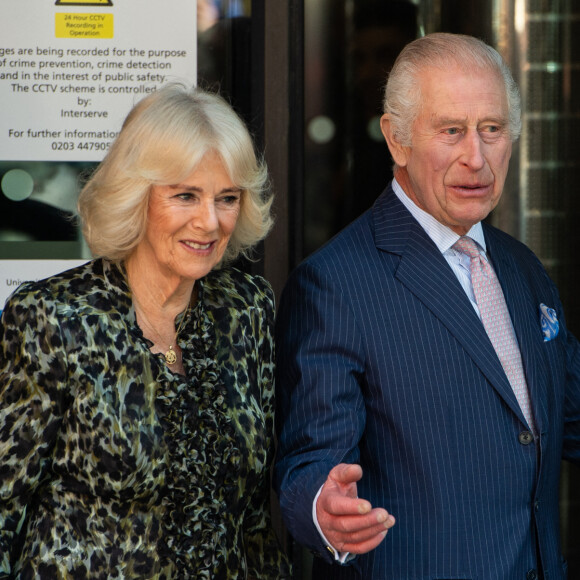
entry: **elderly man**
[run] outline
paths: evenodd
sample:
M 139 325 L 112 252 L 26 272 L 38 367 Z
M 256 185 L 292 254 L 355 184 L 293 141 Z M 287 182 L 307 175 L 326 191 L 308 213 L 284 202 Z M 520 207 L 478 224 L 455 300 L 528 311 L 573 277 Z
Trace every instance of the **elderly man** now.
M 414 580 L 504 580 L 565 579 L 567 569 L 560 550 L 558 510 L 560 459 L 580 460 L 580 357 L 578 343 L 567 327 L 557 289 L 533 253 L 515 239 L 482 222 L 501 198 L 513 143 L 520 131 L 519 92 L 507 67 L 495 49 L 468 35 L 435 34 L 414 41 L 402 51 L 388 79 L 382 128 L 395 164 L 395 178 L 371 209 L 303 263 L 291 276 L 280 303 L 277 340 L 280 443 L 275 479 L 285 521 L 293 537 L 316 553 L 314 578 Z

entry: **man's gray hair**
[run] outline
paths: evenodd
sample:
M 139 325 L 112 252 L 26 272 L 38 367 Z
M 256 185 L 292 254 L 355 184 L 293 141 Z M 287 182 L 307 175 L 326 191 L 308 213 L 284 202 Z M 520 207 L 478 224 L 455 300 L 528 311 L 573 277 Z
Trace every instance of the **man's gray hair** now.
M 509 68 L 499 53 L 493 48 L 475 37 L 448 33 L 434 33 L 415 40 L 407 45 L 399 55 L 389 75 L 385 91 L 384 104 L 384 113 L 388 114 L 395 139 L 402 146 L 411 146 L 413 124 L 419 114 L 422 100 L 420 80 L 422 72 L 429 68 L 448 69 L 452 62 L 465 69 L 485 69 L 495 71 L 503 78 L 507 98 L 509 131 L 512 141 L 517 141 L 521 131 L 521 104 L 519 90 Z

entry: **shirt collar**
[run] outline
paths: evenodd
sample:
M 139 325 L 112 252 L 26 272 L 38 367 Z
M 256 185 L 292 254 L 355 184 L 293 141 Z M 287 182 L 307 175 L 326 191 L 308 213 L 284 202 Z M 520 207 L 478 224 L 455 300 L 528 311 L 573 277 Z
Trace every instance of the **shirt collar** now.
M 410 199 L 395 179 L 393 179 L 392 184 L 393 191 L 401 202 L 417 221 L 436 245 L 442 254 L 450 250 L 460 236 L 448 227 L 444 225 L 431 215 L 420 208 Z M 486 252 L 486 245 L 481 222 L 477 222 L 465 235 L 471 237 Z

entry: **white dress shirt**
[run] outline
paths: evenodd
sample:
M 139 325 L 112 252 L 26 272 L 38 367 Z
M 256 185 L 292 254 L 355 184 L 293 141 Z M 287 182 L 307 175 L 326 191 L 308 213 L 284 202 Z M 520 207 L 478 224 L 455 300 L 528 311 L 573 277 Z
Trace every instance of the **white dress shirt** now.
M 401 202 L 419 223 L 438 248 L 449 264 L 473 306 L 479 317 L 479 310 L 474 295 L 471 282 L 470 265 L 470 258 L 465 254 L 456 250 L 452 246 L 459 240 L 460 236 L 448 227 L 442 224 L 431 215 L 420 208 L 407 196 L 397 181 L 393 179 L 392 186 L 395 193 Z M 465 235 L 471 238 L 478 244 L 483 258 L 488 261 L 486 245 L 481 222 L 477 222 Z

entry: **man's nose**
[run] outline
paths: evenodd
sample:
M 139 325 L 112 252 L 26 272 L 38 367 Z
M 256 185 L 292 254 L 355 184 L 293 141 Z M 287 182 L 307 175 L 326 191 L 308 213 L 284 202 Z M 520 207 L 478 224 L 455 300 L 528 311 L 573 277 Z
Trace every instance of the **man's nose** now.
M 464 151 L 462 156 L 464 163 L 474 170 L 479 170 L 485 165 L 485 159 L 483 155 L 483 143 L 481 137 L 477 131 L 470 131 L 465 136 L 463 141 Z

